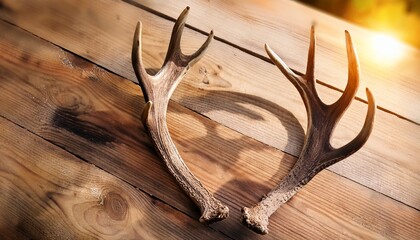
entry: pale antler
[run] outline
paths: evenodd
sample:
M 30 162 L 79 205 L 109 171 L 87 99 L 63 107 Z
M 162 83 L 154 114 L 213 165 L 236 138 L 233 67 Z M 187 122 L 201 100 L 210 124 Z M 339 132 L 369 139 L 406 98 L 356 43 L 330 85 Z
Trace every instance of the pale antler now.
M 300 189 L 306 184 L 319 172 L 325 168 L 349 156 L 359 150 L 365 143 L 369 137 L 373 127 L 374 116 L 376 107 L 374 99 L 368 88 L 366 91 L 368 102 L 368 109 L 363 128 L 355 138 L 347 144 L 337 149 L 333 148 L 330 143 L 330 139 L 335 126 L 353 99 L 357 91 L 359 83 L 359 65 L 357 56 L 349 33 L 345 31 L 348 62 L 348 82 L 343 94 L 334 104 L 327 105 L 322 102 L 316 92 L 315 87 L 314 67 L 315 45 L 314 27 L 312 25 L 306 73 L 305 75 L 299 76 L 292 71 L 271 49 L 267 44 L 265 47 L 270 58 L 286 77 L 292 82 L 299 92 L 305 105 L 308 117 L 308 126 L 303 148 L 297 162 L 291 170 L 278 185 L 257 204 L 250 208 L 242 208 L 242 222 L 256 232 L 263 234 L 268 233 L 268 219 L 280 206 L 286 202 Z
M 201 58 L 208 47 L 213 37 L 213 31 L 211 31 L 205 43 L 193 55 L 184 55 L 181 51 L 180 46 L 180 42 L 182 34 L 189 8 L 188 6 L 181 14 L 177 20 L 174 26 L 167 54 L 162 67 L 159 72 L 152 76 L 147 73 L 142 62 L 140 38 L 141 30 L 141 21 L 137 25 L 133 41 L 132 58 L 132 62 L 135 73 L 139 81 L 146 103 L 142 115 L 142 121 L 152 140 L 157 151 L 165 163 L 168 169 L 182 188 L 199 207 L 201 212 L 200 222 L 209 223 L 225 219 L 228 215 L 229 209 L 213 196 L 190 171 L 184 162 L 170 136 L 166 122 L 166 113 L 169 100 L 175 89 L 191 66 Z

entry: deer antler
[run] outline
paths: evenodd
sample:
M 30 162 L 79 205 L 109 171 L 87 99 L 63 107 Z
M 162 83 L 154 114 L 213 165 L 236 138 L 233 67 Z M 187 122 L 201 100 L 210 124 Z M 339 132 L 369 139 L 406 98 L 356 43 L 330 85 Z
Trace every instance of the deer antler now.
M 229 209 L 214 197 L 190 171 L 184 162 L 170 136 L 166 122 L 166 113 L 169 100 L 175 89 L 191 66 L 201 58 L 208 47 L 213 37 L 213 31 L 211 31 L 205 43 L 193 55 L 185 55 L 181 52 L 180 45 L 180 41 L 187 16 L 190 7 L 187 7 L 181 14 L 177 20 L 173 29 L 168 51 L 162 67 L 156 75 L 150 76 L 146 71 L 142 62 L 140 38 L 141 30 L 141 21 L 137 25 L 133 41 L 132 56 L 132 62 L 135 73 L 139 81 L 146 103 L 142 115 L 142 121 L 152 140 L 157 151 L 165 163 L 168 169 L 182 188 L 199 207 L 201 212 L 200 222 L 209 223 L 225 219 L 228 215 Z
M 357 91 L 359 83 L 359 62 L 349 33 L 345 30 L 348 62 L 348 82 L 343 94 L 334 104 L 327 105 L 322 102 L 316 92 L 315 87 L 314 67 L 315 49 L 315 39 L 314 28 L 312 25 L 306 73 L 305 75 L 299 76 L 293 72 L 269 46 L 265 45 L 266 50 L 270 58 L 286 77 L 296 87 L 300 94 L 305 105 L 308 117 L 308 122 L 307 131 L 302 151 L 295 165 L 279 184 L 257 204 L 250 208 L 242 208 L 242 222 L 257 233 L 265 234 L 268 233 L 268 219 L 279 207 L 290 199 L 300 189 L 306 184 L 319 172 L 325 168 L 349 156 L 359 150 L 365 143 L 369 137 L 373 127 L 374 116 L 376 107 L 374 99 L 368 88 L 366 91 L 368 102 L 368 109 L 363 128 L 355 138 L 347 144 L 337 149 L 333 148 L 330 143 L 330 139 L 335 126 L 353 99 Z

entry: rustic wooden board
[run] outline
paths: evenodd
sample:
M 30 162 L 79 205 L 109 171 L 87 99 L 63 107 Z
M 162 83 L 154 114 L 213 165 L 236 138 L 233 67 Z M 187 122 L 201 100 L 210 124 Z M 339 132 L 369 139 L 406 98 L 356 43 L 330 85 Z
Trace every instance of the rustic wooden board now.
M 303 104 L 297 92 L 275 67 L 259 59 L 218 41 L 214 41 L 204 59 L 191 69 L 185 80 L 176 91 L 173 99 L 182 105 L 199 112 L 228 127 L 293 155 L 297 156 L 302 144 L 304 132 L 301 126 L 306 126 L 306 115 Z M 85 57 L 123 76 L 135 81 L 130 58 L 133 31 L 137 20 L 143 20 L 144 60 L 151 70 L 159 68 L 165 55 L 170 33 L 173 23 L 125 3 L 119 2 L 110 2 L 106 4 L 88 1 L 61 1 L 60 6 L 44 0 L 45 6 L 36 1 L 27 2 L 15 1 L 4 4 L 0 16 L 44 38 Z M 416 157 L 420 152 L 420 127 L 414 124 L 382 111 L 378 111 L 374 131 L 366 146 L 359 152 L 330 168 L 335 172 L 350 179 L 416 208 L 420 210 L 420 177 L 420 166 Z M 337 146 L 344 144 L 355 136 L 361 127 L 366 109 L 366 104 L 355 101 L 343 118 L 335 133 L 333 144 Z M 188 29 L 184 35 L 183 47 L 186 52 L 191 52 L 201 45 L 206 36 Z M 325 102 L 333 102 L 341 93 L 319 85 L 318 90 Z M 37 11 L 36 17 L 30 14 Z M 306 54 L 302 58 L 305 63 Z
M 228 239 L 227 237 L 201 224 L 164 203 L 136 189 L 128 184 L 88 163 L 84 162 L 73 155 L 5 119 L 0 117 L 0 183 L 0 230 L 2 239 L 156 239 Z
M 0 75 L 2 84 L 0 88 L 0 114 L 23 127 L 120 178 L 195 218 L 199 217 L 198 212 L 173 181 L 151 149 L 151 145 L 140 123 L 139 116 L 144 103 L 138 87 L 132 82 L 112 74 L 86 61 L 5 23 L 0 23 L 0 31 L 9 33 L 0 39 Z M 172 101 L 168 116 L 169 127 L 180 152 L 193 172 L 223 201 L 231 208 L 231 217 L 225 221 L 211 226 L 233 238 L 255 239 L 260 237 L 242 226 L 238 220 L 240 207 L 254 203 L 285 174 L 294 162 L 295 158 L 269 146 L 220 125 Z M 419 238 L 420 234 L 416 224 L 420 219 L 419 211 L 327 170 L 320 174 L 287 204 L 273 215 L 270 227 L 271 234 L 264 238 L 272 239 L 287 238 L 291 236 L 322 238 Z M 278 159 L 279 163 L 273 167 L 272 159 Z
M 300 72 L 304 72 L 306 68 L 306 60 L 309 38 L 309 32 L 311 25 L 315 22 L 318 39 L 316 57 L 317 61 L 316 70 L 316 76 L 322 82 L 340 89 L 344 89 L 346 83 L 343 79 L 347 72 L 347 62 L 345 50 L 344 30 L 349 30 L 356 46 L 362 67 L 362 79 L 360 88 L 357 96 L 366 100 L 365 87 L 369 87 L 375 95 L 379 106 L 416 122 L 420 124 L 420 80 L 420 50 L 405 45 L 404 57 L 395 63 L 383 59 L 381 63 L 375 59 L 372 42 L 374 33 L 292 1 L 284 0 L 269 0 L 264 2 L 253 0 L 238 1 L 234 0 L 217 0 L 211 1 L 203 0 L 161 1 L 151 0 L 132 0 L 165 15 L 175 19 L 188 4 L 194 12 L 188 22 L 191 26 L 206 32 L 214 28 L 216 36 L 232 44 L 263 57 L 268 57 L 263 47 L 265 43 L 269 44 L 285 61 L 289 66 Z

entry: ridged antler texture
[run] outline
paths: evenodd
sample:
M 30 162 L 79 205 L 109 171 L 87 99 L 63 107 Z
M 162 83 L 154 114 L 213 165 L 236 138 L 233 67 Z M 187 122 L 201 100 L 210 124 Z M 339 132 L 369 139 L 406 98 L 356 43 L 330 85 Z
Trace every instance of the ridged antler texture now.
M 314 68 L 315 62 L 315 38 L 314 27 L 312 27 L 311 34 L 307 65 L 306 74 L 302 76 L 295 74 L 282 60 L 278 55 L 274 53 L 268 45 L 265 46 L 268 55 L 273 62 L 297 89 L 301 96 L 305 105 L 308 117 L 308 122 L 307 131 L 302 151 L 297 161 L 291 170 L 276 187 L 269 193 L 257 204 L 250 208 L 242 208 L 242 222 L 251 229 L 259 233 L 264 234 L 268 233 L 268 219 L 279 207 L 290 199 L 300 189 L 306 184 L 319 172 L 329 166 L 351 155 L 357 151 L 365 144 L 369 137 L 372 130 L 375 112 L 375 101 L 369 89 L 366 90 L 368 101 L 368 109 L 363 128 L 355 138 L 347 144 L 337 149 L 332 147 L 330 143 L 331 136 L 337 123 L 352 101 L 357 91 L 359 84 L 359 64 L 356 52 L 353 46 L 350 34 L 345 31 L 348 62 L 348 82 L 343 94 L 336 102 L 330 105 L 324 104 L 320 99 L 316 91 L 315 86 Z
M 193 55 L 184 55 L 180 48 L 180 42 L 186 19 L 190 8 L 188 6 L 181 14 L 177 20 L 173 29 L 168 51 L 162 67 L 159 72 L 152 76 L 147 73 L 144 67 L 141 56 L 141 22 L 137 24 L 133 42 L 132 57 L 132 61 L 133 67 L 143 93 L 146 103 L 142 116 L 142 121 L 152 140 L 157 151 L 171 173 L 181 187 L 199 207 L 201 212 L 200 222 L 210 223 L 224 219 L 228 216 L 229 209 L 213 196 L 190 171 L 184 162 L 171 138 L 167 127 L 166 118 L 166 113 L 170 97 L 190 67 L 201 58 L 208 47 L 213 37 L 212 31 L 203 45 Z

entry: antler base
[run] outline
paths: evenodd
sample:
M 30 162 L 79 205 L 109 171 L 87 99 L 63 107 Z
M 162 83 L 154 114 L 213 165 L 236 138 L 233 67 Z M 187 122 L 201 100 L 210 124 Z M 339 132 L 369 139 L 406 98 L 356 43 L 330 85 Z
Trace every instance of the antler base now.
M 221 203 L 221 202 L 215 199 L 216 201 L 212 206 L 211 208 L 208 208 L 203 211 L 202 215 L 199 220 L 200 222 L 208 224 L 222 220 L 228 217 L 229 213 L 229 208 Z
M 267 212 L 262 208 L 261 208 L 257 206 L 250 208 L 244 207 L 242 210 L 242 215 L 241 222 L 246 226 L 252 230 L 260 234 L 267 234 L 268 232 L 268 228 L 269 220 Z

